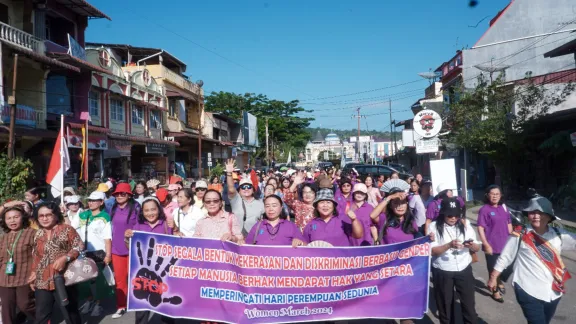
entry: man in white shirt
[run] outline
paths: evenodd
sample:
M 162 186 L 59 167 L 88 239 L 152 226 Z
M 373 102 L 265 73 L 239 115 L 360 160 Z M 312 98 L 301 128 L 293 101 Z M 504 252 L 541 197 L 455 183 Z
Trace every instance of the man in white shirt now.
M 462 309 L 463 323 L 477 323 L 477 314 L 475 310 L 475 292 L 474 288 L 475 282 L 472 270 L 472 259 L 470 252 L 477 252 L 480 247 L 474 231 L 469 222 L 461 219 L 462 211 L 460 204 L 455 197 L 443 199 L 438 218 L 429 225 L 428 233 L 434 233 L 436 239 L 431 243 L 433 259 L 432 267 L 434 288 L 440 323 L 462 322 L 452 318 L 454 305 L 454 289 L 458 292 Z

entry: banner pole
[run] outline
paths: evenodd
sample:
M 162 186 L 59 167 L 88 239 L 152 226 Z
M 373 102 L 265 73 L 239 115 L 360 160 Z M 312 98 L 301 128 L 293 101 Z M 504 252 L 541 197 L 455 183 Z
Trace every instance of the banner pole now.
M 64 166 L 64 135 L 64 116 L 65 115 L 61 114 L 61 119 L 60 140 L 60 159 L 61 165 L 60 165 L 62 181 L 61 182 L 60 195 L 61 205 L 64 205 L 64 197 L 63 193 L 65 173 Z

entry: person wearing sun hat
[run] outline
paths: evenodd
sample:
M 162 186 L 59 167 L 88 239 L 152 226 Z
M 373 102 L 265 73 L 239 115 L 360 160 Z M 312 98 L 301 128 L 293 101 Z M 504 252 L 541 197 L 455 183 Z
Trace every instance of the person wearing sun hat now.
M 66 208 L 66 212 L 64 216 L 66 223 L 74 227 L 75 223 L 79 222 L 79 216 L 84 210 L 81 208 L 80 197 L 76 195 L 68 196 L 64 198 Z
M 229 159 L 226 164 L 227 184 L 227 193 L 233 214 L 236 216 L 238 221 L 242 228 L 243 234 L 245 237 L 265 212 L 264 205 L 261 199 L 255 199 L 255 188 L 252 180 L 248 177 L 242 178 L 237 189 L 235 187 L 233 177 L 235 159 Z
M 205 194 L 208 189 L 208 186 L 205 180 L 200 180 L 196 182 L 196 187 L 194 199 L 194 206 L 195 206 L 201 210 L 206 214 L 207 212 L 206 208 L 204 207 L 203 198 Z
M 499 276 L 508 266 L 513 266 L 512 280 L 516 299 L 521 308 L 528 323 L 550 323 L 554 315 L 561 298 L 566 291 L 565 282 L 571 277 L 562 259 L 562 252 L 576 250 L 576 235 L 558 227 L 552 226 L 552 222 L 558 219 L 555 213 L 551 202 L 544 197 L 538 196 L 531 199 L 523 212 L 527 216 L 528 224 L 523 228 L 516 229 L 508 239 L 494 267 L 487 285 L 493 291 L 497 289 Z
M 317 192 L 313 205 L 315 209 L 314 214 L 315 217 L 305 226 L 303 233 L 305 242 L 299 242 L 295 239 L 294 246 L 304 245 L 314 241 L 324 241 L 334 246 L 352 246 L 352 239 L 359 239 L 363 237 L 363 227 L 361 223 L 357 218 L 354 212 L 350 212 L 344 215 L 338 214 L 337 208 L 338 203 L 334 198 L 334 194 L 332 190 L 328 189 L 322 189 Z
M 141 207 L 139 203 L 133 199 L 133 194 L 129 183 L 119 183 L 112 194 L 115 199 L 114 204 L 109 212 L 112 226 L 112 262 L 114 266 L 114 276 L 116 283 L 116 301 L 117 311 L 111 318 L 119 318 L 125 314 L 127 305 L 128 281 L 128 258 L 129 252 L 124 240 L 124 234 L 127 229 L 132 229 L 137 222 Z

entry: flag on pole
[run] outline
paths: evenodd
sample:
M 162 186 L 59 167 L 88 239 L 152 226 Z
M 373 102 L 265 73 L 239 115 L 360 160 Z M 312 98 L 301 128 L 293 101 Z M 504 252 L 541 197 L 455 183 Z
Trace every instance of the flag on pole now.
M 63 116 L 61 116 L 62 121 L 61 124 L 61 128 L 57 139 L 54 148 L 49 167 L 46 182 L 52 186 L 51 190 L 53 197 L 59 197 L 63 191 L 64 183 L 64 175 L 66 171 L 70 169 L 70 161 L 68 149 L 65 139 L 63 135 L 64 130 L 63 123 Z
M 88 173 L 87 169 L 88 165 L 88 145 L 87 130 L 85 126 L 83 126 L 82 131 L 83 140 L 82 143 L 82 159 L 81 164 L 80 179 L 85 180 L 83 181 L 88 181 Z

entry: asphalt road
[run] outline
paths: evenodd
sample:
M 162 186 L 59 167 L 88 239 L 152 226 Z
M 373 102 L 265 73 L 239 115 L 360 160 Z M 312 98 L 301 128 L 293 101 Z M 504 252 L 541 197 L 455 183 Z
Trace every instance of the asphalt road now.
M 479 316 L 479 323 L 498 323 L 515 324 L 526 323 L 523 316 L 520 308 L 516 302 L 513 290 L 510 284 L 507 284 L 507 291 L 504 297 L 505 301 L 502 305 L 492 300 L 485 286 L 486 280 L 488 277 L 484 256 L 481 252 L 479 255 L 479 262 L 473 265 L 474 274 L 476 279 L 476 285 L 470 288 L 476 290 L 476 309 Z M 555 316 L 551 323 L 575 323 L 576 313 L 576 277 L 566 283 L 567 293 L 562 297 Z M 106 323 L 123 324 L 134 323 L 134 313 L 128 313 L 121 318 L 115 320 L 110 317 L 115 310 L 113 300 L 108 300 L 104 304 L 107 316 L 99 318 L 86 318 L 88 323 Z M 430 296 L 429 310 L 423 319 L 415 322 L 427 324 L 440 322 L 436 316 L 436 307 L 432 292 Z M 576 252 L 572 251 L 563 254 L 565 264 L 571 273 L 576 275 Z M 478 208 L 471 208 L 468 212 L 468 217 L 474 226 Z M 365 323 L 385 323 L 391 321 L 371 320 L 365 320 L 361 321 L 349 321 L 350 324 L 358 322 Z M 158 316 L 153 316 L 150 323 L 160 323 Z M 177 323 L 201 323 L 199 322 L 182 320 Z M 457 316 L 460 316 L 459 305 L 457 306 Z M 461 317 L 458 317 L 457 323 L 462 323 Z M 55 318 L 56 323 L 60 321 Z

